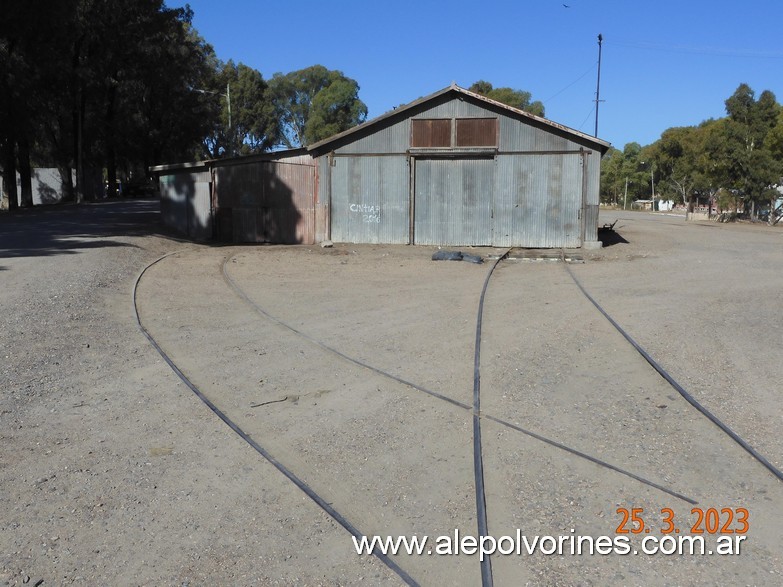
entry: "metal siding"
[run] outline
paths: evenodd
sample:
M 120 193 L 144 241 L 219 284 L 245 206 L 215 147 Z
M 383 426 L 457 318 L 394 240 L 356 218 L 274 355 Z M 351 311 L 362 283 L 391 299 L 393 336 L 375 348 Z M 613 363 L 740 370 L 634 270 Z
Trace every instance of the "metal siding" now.
M 196 240 L 209 240 L 212 236 L 212 214 L 210 180 L 210 174 L 202 171 L 196 179 L 188 222 L 188 235 Z
M 415 118 L 447 118 L 464 117 L 495 118 L 499 116 L 497 112 L 463 100 L 457 99 L 453 99 L 441 104 L 437 104 L 427 109 L 422 110 L 416 114 Z
M 396 157 L 335 157 L 331 170 L 331 239 L 337 242 L 407 244 L 409 228 L 409 176 L 407 158 L 403 155 Z
M 597 229 L 599 220 L 600 182 L 601 153 L 594 152 L 587 157 L 587 171 L 588 175 L 587 180 L 587 186 L 585 220 L 585 242 L 598 241 Z
M 313 244 L 315 240 L 315 165 L 300 162 L 292 161 L 259 161 L 216 168 L 218 187 L 218 207 L 224 210 L 229 209 L 232 221 L 232 241 L 237 242 L 259 242 L 293 244 Z
M 420 244 L 458 246 L 465 245 L 492 245 L 492 195 L 495 171 L 494 159 L 417 159 L 416 164 L 415 187 L 415 243 Z
M 316 229 L 315 236 L 316 242 L 321 242 L 325 240 L 331 239 L 330 224 L 331 196 L 330 197 L 331 183 L 331 170 L 328 156 L 322 156 L 316 160 L 317 167 L 316 188 L 317 193 L 316 216 Z
M 555 151 L 580 150 L 580 145 L 563 137 L 556 135 L 534 126 L 529 123 L 505 116 L 500 116 L 500 151 Z
M 498 156 L 498 179 L 494 207 L 494 245 L 536 248 L 571 247 L 580 246 L 581 168 L 581 158 L 578 154 L 570 155 L 516 155 Z
M 185 193 L 177 189 L 177 175 L 161 175 L 159 179 L 160 185 L 160 198 L 161 214 L 164 225 L 174 229 L 178 232 L 187 235 L 188 229 L 187 197 Z
M 344 154 L 392 153 L 405 153 L 409 147 L 410 135 L 410 119 L 405 119 L 396 123 L 379 129 L 370 135 L 362 138 L 343 146 L 336 150 L 337 153 Z
M 210 238 L 212 233 L 212 211 L 210 199 L 210 173 L 206 171 L 194 171 L 190 172 L 180 172 L 160 177 L 161 195 L 161 213 L 164 224 L 194 239 L 203 240 Z
M 581 247 L 582 174 L 581 157 L 576 152 L 585 146 L 569 136 L 557 134 L 530 121 L 519 119 L 462 99 L 452 99 L 416 110 L 412 117 L 418 119 L 457 118 L 497 118 L 499 122 L 499 154 L 490 171 L 487 160 L 451 159 L 416 159 L 414 241 L 421 244 L 522 246 L 527 247 Z M 375 132 L 339 147 L 330 168 L 328 154 L 319 157 L 320 181 L 318 199 L 327 207 L 326 217 L 330 223 L 332 240 L 345 242 L 408 243 L 410 172 L 403 158 L 409 146 L 411 117 L 378 127 Z M 597 204 L 601 154 L 594 150 L 587 158 L 586 199 L 586 240 L 591 240 L 592 204 Z M 364 222 L 364 212 L 350 211 L 351 203 L 365 210 L 381 209 L 380 223 Z M 466 197 L 455 206 L 453 196 L 459 189 Z M 540 152 L 571 151 L 575 154 L 555 153 L 528 155 L 524 151 Z M 484 198 L 479 204 L 470 199 L 480 192 Z

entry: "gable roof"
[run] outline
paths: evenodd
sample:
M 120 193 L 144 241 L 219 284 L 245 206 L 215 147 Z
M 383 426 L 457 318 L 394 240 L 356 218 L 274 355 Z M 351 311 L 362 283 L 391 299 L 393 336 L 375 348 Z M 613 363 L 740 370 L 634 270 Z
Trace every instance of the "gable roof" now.
M 307 151 L 324 151 L 324 147 L 356 133 L 365 131 L 393 117 L 398 117 L 407 111 L 451 93 L 466 96 L 477 101 L 483 102 L 496 108 L 507 111 L 515 116 L 529 119 L 544 127 L 548 127 L 559 133 L 564 133 L 582 141 L 591 143 L 603 154 L 611 147 L 610 143 L 542 117 L 538 116 L 470 91 L 455 84 L 447 87 L 432 94 L 418 99 L 410 103 L 387 112 L 371 120 L 308 146 Z

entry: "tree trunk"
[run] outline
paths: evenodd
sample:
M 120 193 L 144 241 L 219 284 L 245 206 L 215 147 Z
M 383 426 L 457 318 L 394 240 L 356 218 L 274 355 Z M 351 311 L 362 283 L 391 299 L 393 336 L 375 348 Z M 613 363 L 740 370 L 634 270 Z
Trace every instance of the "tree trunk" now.
M 107 106 L 105 118 L 106 138 L 106 165 L 108 185 L 106 194 L 108 198 L 118 197 L 116 181 L 117 177 L 116 162 L 116 154 L 114 140 L 114 105 L 116 93 L 116 89 L 112 86 L 108 88 L 107 97 Z
M 75 197 L 77 203 L 82 203 L 85 198 L 85 186 L 84 163 L 83 145 L 84 139 L 83 134 L 86 103 L 84 93 L 80 88 L 78 103 L 75 115 L 75 131 L 74 135 L 75 141 L 75 158 L 77 175 Z
M 8 210 L 14 210 L 18 208 L 18 196 L 16 178 L 16 169 L 14 149 L 15 143 L 13 136 L 10 132 L 3 146 L 2 150 L 3 162 L 3 196 L 8 200 Z
M 21 207 L 33 207 L 32 182 L 32 172 L 30 160 L 29 140 L 24 132 L 17 142 L 18 152 L 17 150 L 18 166 L 21 183 Z
M 73 178 L 73 174 L 69 166 L 60 164 L 58 166 L 58 170 L 60 175 L 63 194 L 62 201 L 69 202 L 73 202 L 75 198 L 75 190 Z
M 773 226 L 777 224 L 781 218 L 781 209 L 776 206 L 778 197 L 774 196 L 770 196 L 770 211 L 768 219 L 768 225 Z

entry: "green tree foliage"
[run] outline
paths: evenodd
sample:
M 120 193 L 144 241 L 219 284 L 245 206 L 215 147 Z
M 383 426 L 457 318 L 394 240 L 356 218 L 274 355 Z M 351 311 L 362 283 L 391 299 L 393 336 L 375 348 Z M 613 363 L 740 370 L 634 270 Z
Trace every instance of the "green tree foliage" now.
M 43 127 L 52 87 L 62 87 L 66 80 L 54 56 L 67 54 L 69 42 L 67 32 L 72 23 L 76 0 L 59 2 L 53 5 L 43 0 L 14 0 L 4 3 L 0 20 L 0 155 L 0 164 L 3 168 L 5 196 L 12 208 L 17 206 L 16 169 L 22 170 L 22 206 L 32 205 L 32 194 L 29 181 L 30 151 L 34 146 L 37 134 Z
M 783 212 L 775 205 L 781 194 L 775 189 L 783 183 L 783 110 L 772 92 L 764 91 L 757 99 L 754 91 L 746 84 L 741 84 L 725 102 L 727 116 L 717 120 L 708 120 L 697 126 L 672 128 L 666 130 L 658 141 L 643 148 L 631 142 L 622 153 L 612 149 L 602 164 L 602 200 L 615 202 L 626 177 L 629 181 L 629 195 L 650 197 L 638 188 L 646 182 L 638 173 L 640 167 L 647 171 L 646 185 L 649 190 L 653 171 L 657 195 L 693 205 L 697 199 L 703 202 L 718 202 L 721 207 L 740 205 L 754 219 L 765 206 L 770 210 L 770 222 L 777 222 Z
M 190 27 L 192 14 L 189 9 L 167 9 L 161 0 L 65 0 L 53 3 L 36 0 L 10 0 L 4 4 L 0 28 L 0 138 L 4 173 L 11 176 L 18 167 L 23 179 L 22 205 L 32 204 L 24 187 L 31 163 L 60 167 L 67 186 L 71 181 L 70 168 L 78 169 L 78 196 L 95 197 L 101 190 L 103 168 L 111 188 L 120 170 L 126 177 L 162 160 L 175 160 L 192 156 L 207 129 L 206 108 L 203 98 L 191 90 L 204 83 L 210 70 L 212 50 Z
M 777 183 L 779 189 L 783 184 L 783 107 L 779 111 L 776 123 L 767 136 L 766 141 L 766 146 L 771 154 L 774 162 L 777 162 L 780 179 Z M 770 198 L 770 205 L 769 224 L 777 224 L 783 217 L 783 199 L 779 190 L 777 194 L 772 194 Z
M 204 94 L 212 97 L 209 101 L 211 111 L 210 119 L 214 121 L 212 128 L 204 139 L 205 156 L 212 158 L 251 154 L 266 151 L 275 145 L 278 141 L 275 109 L 268 95 L 268 87 L 260 72 L 243 64 L 235 64 L 230 61 L 217 65 L 214 75 L 207 85 L 209 89 L 198 90 Z
M 531 102 L 532 96 L 530 92 L 519 90 L 515 90 L 508 87 L 498 88 L 494 88 L 491 83 L 480 79 L 468 88 L 471 92 L 482 95 L 493 100 L 541 117 L 545 115 L 544 104 L 540 101 L 535 101 Z
M 317 65 L 286 74 L 276 73 L 269 82 L 270 96 L 275 106 L 278 123 L 278 137 L 284 146 L 294 148 L 311 144 L 345 130 L 363 122 L 367 115 L 367 107 L 358 97 L 359 84 L 339 71 L 331 71 L 321 65 Z
M 623 150 L 611 149 L 602 159 L 601 201 L 627 207 L 636 199 L 649 199 L 651 192 L 651 161 L 649 148 L 643 148 L 638 142 L 632 142 L 625 145 Z
M 677 127 L 666 130 L 658 141 L 648 148 L 648 159 L 654 162 L 656 175 L 658 179 L 657 193 L 680 203 L 689 202 L 693 194 L 706 194 L 710 192 L 710 178 L 705 174 L 703 154 L 707 123 L 698 127 Z
M 622 151 L 612 147 L 607 152 L 603 157 L 601 164 L 601 172 L 600 199 L 602 203 L 618 205 L 623 205 L 624 191 L 624 178 L 621 171 L 622 161 Z
M 757 100 L 753 91 L 747 84 L 741 84 L 732 96 L 725 101 L 728 116 L 712 127 L 705 144 L 705 150 L 713 164 L 709 173 L 716 184 L 735 193 L 744 203 L 746 210 L 752 218 L 756 218 L 760 204 L 774 201 L 777 195 L 773 187 L 780 183 L 781 175 L 780 160 L 776 160 L 766 140 L 777 124 L 781 108 L 772 92 L 764 91 Z

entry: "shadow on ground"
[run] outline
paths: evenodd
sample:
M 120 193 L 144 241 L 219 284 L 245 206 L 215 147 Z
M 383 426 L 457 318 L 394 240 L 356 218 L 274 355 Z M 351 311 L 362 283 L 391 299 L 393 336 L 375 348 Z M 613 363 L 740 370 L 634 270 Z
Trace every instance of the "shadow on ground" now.
M 77 253 L 82 249 L 110 247 L 129 247 L 135 245 L 115 240 L 119 237 L 157 235 L 172 236 L 169 230 L 161 224 L 159 199 L 136 200 L 62 205 L 17 210 L 0 214 L 0 258 L 46 256 Z
M 629 244 L 629 242 L 620 234 L 613 229 L 598 229 L 598 239 L 604 248 L 619 244 Z

